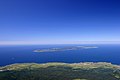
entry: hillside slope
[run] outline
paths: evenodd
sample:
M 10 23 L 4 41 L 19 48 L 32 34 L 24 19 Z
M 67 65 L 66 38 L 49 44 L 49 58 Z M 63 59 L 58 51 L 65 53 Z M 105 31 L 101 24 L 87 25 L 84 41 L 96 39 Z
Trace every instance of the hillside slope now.
M 15 64 L 10 65 L 2 67 L 0 67 L 0 80 L 120 80 L 120 66 L 114 65 L 113 65 L 110 63 L 101 63 L 103 62 L 96 63 L 92 63 L 88 62 L 90 63 L 85 62 L 87 63 L 76 63 L 72 64 L 62 63 L 51 63 L 41 64 L 31 63 Z

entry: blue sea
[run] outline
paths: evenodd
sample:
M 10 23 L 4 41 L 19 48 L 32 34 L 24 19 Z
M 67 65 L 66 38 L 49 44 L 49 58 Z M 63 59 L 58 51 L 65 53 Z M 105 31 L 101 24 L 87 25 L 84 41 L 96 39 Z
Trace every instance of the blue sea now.
M 120 44 L 96 44 L 92 45 L 88 44 L 88 45 L 86 44 L 84 45 L 8 45 L 0 46 L 0 66 L 3 66 L 16 63 L 39 63 L 56 62 L 72 63 L 89 62 L 109 62 L 113 64 L 117 64 L 120 65 Z M 40 53 L 32 52 L 37 49 L 52 48 L 61 48 L 68 47 L 70 46 L 96 46 L 99 48 L 87 49 L 74 50 L 66 51 L 50 52 L 44 52 Z

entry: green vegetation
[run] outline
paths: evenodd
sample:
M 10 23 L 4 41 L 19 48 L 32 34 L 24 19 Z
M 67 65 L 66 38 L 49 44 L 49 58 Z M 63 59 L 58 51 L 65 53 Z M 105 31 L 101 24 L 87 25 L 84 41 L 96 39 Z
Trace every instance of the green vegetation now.
M 100 62 L 102 63 L 76 63 L 72 64 L 62 63 L 50 63 L 42 64 L 30 63 L 18 64 L 14 64 L 2 67 L 0 67 L 0 80 L 120 80 L 120 66 L 114 65 L 113 65 L 110 63 L 104 63 Z

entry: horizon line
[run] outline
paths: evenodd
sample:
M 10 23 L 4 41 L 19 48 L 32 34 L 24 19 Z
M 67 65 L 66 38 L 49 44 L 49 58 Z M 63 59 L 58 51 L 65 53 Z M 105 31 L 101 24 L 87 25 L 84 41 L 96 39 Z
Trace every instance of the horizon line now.
M 42 42 L 38 41 L 0 41 L 0 45 L 48 45 L 61 44 L 120 44 L 120 41 L 54 41 L 56 42 L 52 41 L 53 42 L 47 41 Z

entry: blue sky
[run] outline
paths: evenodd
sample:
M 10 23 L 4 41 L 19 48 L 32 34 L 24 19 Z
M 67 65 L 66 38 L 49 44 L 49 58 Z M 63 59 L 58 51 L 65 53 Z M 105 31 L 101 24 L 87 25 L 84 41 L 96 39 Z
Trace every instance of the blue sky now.
M 85 41 L 89 42 L 93 41 L 97 42 L 113 42 L 120 41 L 120 1 L 118 0 L 0 0 L 0 44 L 35 44 L 39 43 L 40 44 L 46 44 L 73 43 L 85 42 Z

